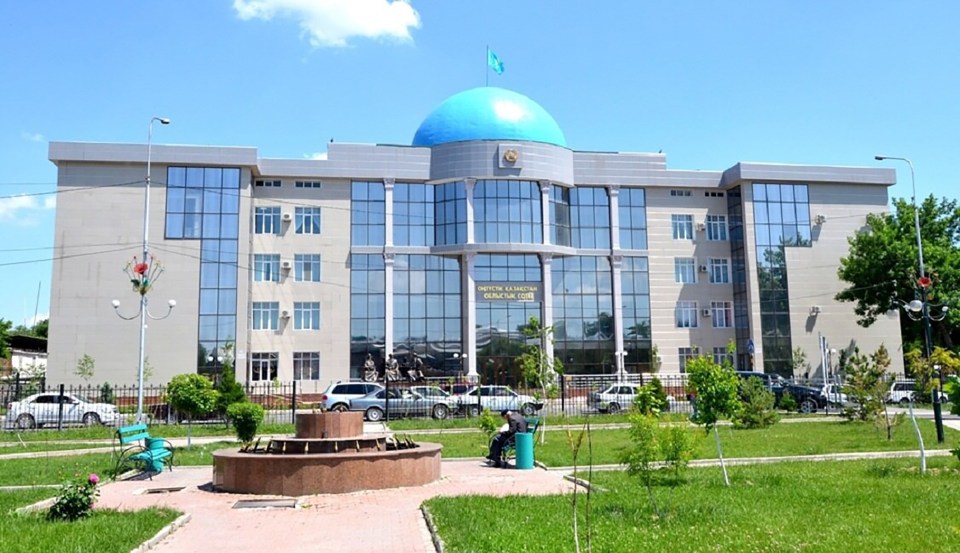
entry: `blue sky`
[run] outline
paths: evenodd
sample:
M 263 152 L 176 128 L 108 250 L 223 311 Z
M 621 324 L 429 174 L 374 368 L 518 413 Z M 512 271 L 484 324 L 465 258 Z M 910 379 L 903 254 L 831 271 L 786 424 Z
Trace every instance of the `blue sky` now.
M 883 0 L 600 2 L 434 1 L 340 0 L 254 0 L 49 2 L 5 2 L 0 20 L 0 70 L 6 81 L 0 91 L 0 317 L 20 323 L 49 312 L 56 170 L 47 159 L 48 141 L 146 142 L 148 121 L 155 115 L 172 118 L 172 125 L 155 128 L 154 143 L 257 146 L 264 157 L 301 157 L 324 153 L 328 141 L 409 144 L 419 124 L 434 107 L 453 93 L 485 84 L 487 44 L 504 60 L 506 71 L 489 82 L 531 96 L 556 118 L 573 150 L 664 151 L 670 168 L 720 170 L 742 161 L 873 166 L 876 153 L 912 158 L 915 165 L 918 195 L 959 196 L 957 172 L 950 169 L 960 141 L 960 74 L 958 70 L 960 3 L 953 1 L 908 2 Z M 910 197 L 907 166 L 886 161 L 897 168 L 901 183 L 890 191 L 893 197 Z M 137 249 L 117 255 L 117 271 Z

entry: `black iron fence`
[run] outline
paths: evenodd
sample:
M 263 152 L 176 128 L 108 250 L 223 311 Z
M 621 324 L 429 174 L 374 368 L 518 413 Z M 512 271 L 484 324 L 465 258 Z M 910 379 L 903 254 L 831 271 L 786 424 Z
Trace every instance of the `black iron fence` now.
M 568 416 L 614 413 L 628 409 L 632 403 L 631 389 L 626 384 L 646 384 L 658 379 L 668 400 L 668 412 L 692 413 L 692 406 L 687 390 L 686 374 L 629 374 L 618 380 L 617 375 L 565 375 L 545 390 L 502 378 L 495 382 L 483 382 L 478 394 L 473 381 L 449 378 L 428 378 L 420 381 L 379 382 L 388 389 L 380 416 L 392 419 L 408 416 L 459 417 L 475 416 L 487 409 L 496 412 L 504 409 L 517 410 L 529 415 Z M 59 405 L 78 401 L 82 404 L 101 403 L 116 406 L 120 415 L 115 425 L 135 420 L 139 394 L 136 385 L 50 385 L 41 379 L 0 381 L 0 409 L 4 429 L 18 428 L 61 427 L 79 424 L 90 424 L 77 409 L 62 409 Z M 292 423 L 297 412 L 326 409 L 324 394 L 312 383 L 305 387 L 298 382 L 278 383 L 266 382 L 242 386 L 248 399 L 263 406 L 266 412 L 266 423 Z M 165 398 L 165 385 L 146 385 L 143 389 L 143 413 L 152 424 L 173 424 L 184 421 L 185 417 L 171 409 Z M 30 411 L 42 408 L 35 405 L 27 407 L 23 401 L 40 392 L 56 396 L 45 418 Z M 412 397 L 411 390 L 431 402 L 443 403 L 447 409 L 409 409 L 402 399 Z M 213 413 L 195 420 L 224 423 L 223 413 Z M 29 425 L 23 414 L 30 414 L 36 424 Z M 819 387 L 823 383 L 794 382 Z

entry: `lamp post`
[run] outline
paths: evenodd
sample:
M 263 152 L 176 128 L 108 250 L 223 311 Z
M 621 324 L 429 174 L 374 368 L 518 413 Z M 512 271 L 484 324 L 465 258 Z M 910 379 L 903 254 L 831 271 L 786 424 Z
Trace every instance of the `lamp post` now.
M 220 372 L 224 358 L 222 355 L 213 355 L 217 352 L 212 352 L 214 353 L 208 354 L 206 358 L 208 365 L 213 365 L 213 379 L 215 384 L 219 385 L 221 376 Z
M 930 305 L 928 301 L 928 290 L 932 281 L 926 276 L 920 227 L 919 212 L 916 200 L 915 175 L 913 163 L 909 158 L 892 156 L 876 155 L 875 159 L 879 161 L 888 160 L 904 161 L 910 169 L 915 232 L 917 242 L 920 276 L 917 280 L 919 287 L 919 297 L 907 303 L 899 302 L 905 309 L 909 317 L 914 320 L 922 320 L 923 324 L 925 358 L 929 364 L 932 346 L 931 327 L 931 319 L 938 321 L 943 319 L 946 315 L 947 310 L 946 306 L 941 306 L 941 314 L 938 318 L 930 313 Z M 944 437 L 940 391 L 942 384 L 942 374 L 938 374 L 938 383 L 933 392 L 933 402 L 934 416 L 937 433 L 938 443 L 944 443 Z
M 625 358 L 629 353 L 626 351 L 615 351 L 614 355 L 616 359 L 616 365 L 617 377 L 618 381 L 622 381 L 626 374 L 625 363 Z
M 145 346 L 147 318 L 158 320 L 168 317 L 177 303 L 173 300 L 169 300 L 168 304 L 169 308 L 166 314 L 160 317 L 155 317 L 149 313 L 147 295 L 153 279 L 159 276 L 159 269 L 154 273 L 152 279 L 148 279 L 149 264 L 149 230 L 150 196 L 152 149 L 152 138 L 154 121 L 167 126 L 171 121 L 167 118 L 153 116 L 149 121 L 148 130 L 147 153 L 143 221 L 142 260 L 134 269 L 135 273 L 140 275 L 141 279 L 139 285 L 135 280 L 134 284 L 140 293 L 140 302 L 138 314 L 128 318 L 120 314 L 119 309 L 120 303 L 117 299 L 112 302 L 115 312 L 123 319 L 130 320 L 138 316 L 140 324 L 137 411 L 136 416 L 137 422 L 143 422 L 143 398 L 145 355 Z M 142 272 L 137 269 L 141 266 L 144 268 Z
M 462 353 L 457 352 L 453 354 L 454 359 L 459 359 L 460 369 L 459 367 L 460 372 L 459 377 L 463 378 L 465 371 L 465 365 L 467 361 L 468 355 L 466 352 Z

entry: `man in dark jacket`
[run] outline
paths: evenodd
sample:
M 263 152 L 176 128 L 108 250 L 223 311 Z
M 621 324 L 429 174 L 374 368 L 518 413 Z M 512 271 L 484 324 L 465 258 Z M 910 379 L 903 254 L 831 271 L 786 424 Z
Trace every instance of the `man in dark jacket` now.
M 503 410 L 500 415 L 505 419 L 507 428 L 497 434 L 491 442 L 490 446 L 489 455 L 486 457 L 489 463 L 498 468 L 507 466 L 507 464 L 502 458 L 502 450 L 507 441 L 513 437 L 516 433 L 523 433 L 527 432 L 527 420 L 519 414 L 507 410 Z

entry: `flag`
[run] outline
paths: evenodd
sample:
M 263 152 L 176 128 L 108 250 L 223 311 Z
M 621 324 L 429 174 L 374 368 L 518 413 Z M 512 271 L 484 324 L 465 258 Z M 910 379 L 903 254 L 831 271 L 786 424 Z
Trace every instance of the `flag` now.
M 488 65 L 493 71 L 499 75 L 503 73 L 504 69 L 504 65 L 495 52 L 494 52 L 488 48 L 487 50 L 488 56 Z

